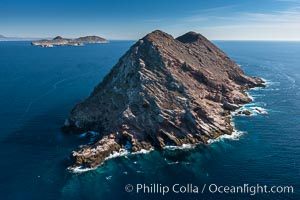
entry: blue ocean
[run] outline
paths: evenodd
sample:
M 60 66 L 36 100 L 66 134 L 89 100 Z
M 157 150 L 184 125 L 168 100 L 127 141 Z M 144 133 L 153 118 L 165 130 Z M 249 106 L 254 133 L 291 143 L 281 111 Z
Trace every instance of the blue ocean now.
M 255 89 L 248 91 L 255 101 L 245 106 L 250 109 L 258 108 L 264 112 L 248 116 L 233 116 L 233 121 L 240 136 L 232 138 L 224 138 L 207 145 L 198 146 L 191 149 L 170 149 L 163 151 L 153 151 L 149 153 L 124 156 L 108 160 L 96 170 L 75 174 L 68 171 L 70 151 L 78 149 L 79 145 L 87 143 L 89 139 L 75 135 L 61 133 L 60 128 L 75 104 L 85 99 L 131 45 L 135 41 L 113 41 L 107 44 L 72 47 L 41 48 L 31 46 L 29 42 L 0 42 L 0 200 L 61 200 L 65 199 L 76 200 L 153 199 L 189 199 L 300 199 L 300 42 L 253 42 L 231 41 L 214 41 L 217 45 L 242 67 L 246 74 L 264 78 L 267 83 L 266 89 Z M 293 193 L 229 193 L 211 192 L 207 189 L 210 184 L 221 186 L 257 185 L 278 186 L 293 186 Z M 190 184 L 199 187 L 199 193 L 169 193 L 165 194 L 126 192 L 125 187 L 128 183 L 134 187 L 138 184 L 169 186 L 176 184 L 183 186 Z M 207 186 L 202 193 L 203 184 Z

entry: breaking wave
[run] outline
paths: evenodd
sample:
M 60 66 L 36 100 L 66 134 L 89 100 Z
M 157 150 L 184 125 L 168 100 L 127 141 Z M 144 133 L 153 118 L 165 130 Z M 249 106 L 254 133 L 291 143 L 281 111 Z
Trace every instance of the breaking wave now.
M 231 135 L 224 134 L 226 135 L 222 135 L 215 139 L 210 139 L 206 142 L 209 144 L 212 144 L 213 143 L 222 141 L 227 140 L 238 140 L 244 133 L 244 132 L 236 130 L 235 129 Z
M 67 170 L 72 173 L 82 173 L 86 172 L 97 169 L 95 168 L 91 168 L 80 166 L 76 167 L 68 167 Z
M 111 155 L 106 158 L 105 157 L 105 161 L 113 158 L 121 157 L 129 155 L 142 154 L 147 154 L 153 150 L 155 150 L 152 148 L 148 150 L 144 149 L 142 149 L 139 151 L 135 152 L 131 152 L 123 148 L 118 151 L 114 151 Z M 90 168 L 82 166 L 77 166 L 79 167 L 69 167 L 66 169 L 72 173 L 82 173 L 97 169 L 98 167 L 98 166 L 94 168 Z
M 173 150 L 182 149 L 180 150 L 187 149 L 193 149 L 198 145 L 196 144 L 184 144 L 180 146 L 178 146 L 168 145 L 163 148 L 169 150 Z

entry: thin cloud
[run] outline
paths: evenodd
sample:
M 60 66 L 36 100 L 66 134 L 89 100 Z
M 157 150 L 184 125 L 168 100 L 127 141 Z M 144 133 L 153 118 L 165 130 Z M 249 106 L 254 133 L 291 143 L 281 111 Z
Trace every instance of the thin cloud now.
M 300 12 L 293 12 L 283 11 L 285 12 L 280 12 L 273 14 L 255 13 L 244 13 L 241 15 L 241 19 L 245 20 L 247 22 L 267 23 L 293 23 L 300 22 Z
M 156 19 L 146 19 L 142 21 L 146 22 L 150 22 L 153 23 L 162 22 L 167 20 L 167 18 L 158 18 Z
M 224 6 L 209 8 L 202 9 L 200 10 L 196 10 L 192 12 L 191 11 L 192 15 L 184 18 L 183 21 L 188 22 L 201 22 L 211 20 L 211 18 L 216 18 L 221 17 L 217 15 L 220 13 L 225 13 L 233 10 L 237 5 L 227 5 L 229 6 Z
M 184 18 L 183 21 L 194 22 L 202 22 L 206 21 L 210 23 L 219 24 L 223 24 L 224 22 L 234 24 L 260 23 L 293 23 L 300 22 L 300 7 L 294 7 L 289 9 L 281 11 L 270 13 L 248 12 L 233 12 L 226 16 L 223 15 L 221 16 L 213 14 L 213 15 L 207 14 L 209 15 L 195 15 Z
M 277 0 L 275 1 L 282 2 L 300 2 L 300 0 Z
M 241 12 L 237 11 L 228 13 L 209 13 L 201 15 L 193 15 L 182 19 L 182 22 L 190 22 L 190 27 L 195 26 L 196 30 L 202 33 L 211 39 L 238 39 L 245 40 L 249 39 L 258 40 L 300 40 L 300 6 L 294 6 L 284 10 L 273 12 L 264 13 L 262 12 Z
M 234 5 L 220 6 L 218 7 L 206 8 L 198 10 L 193 11 L 192 13 L 209 13 L 218 12 L 222 11 L 231 10 L 237 6 L 236 4 Z

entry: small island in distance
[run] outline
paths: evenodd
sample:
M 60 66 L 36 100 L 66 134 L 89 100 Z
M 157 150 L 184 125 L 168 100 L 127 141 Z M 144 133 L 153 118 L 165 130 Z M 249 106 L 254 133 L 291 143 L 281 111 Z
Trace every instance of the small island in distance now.
M 26 37 L 19 37 L 9 36 L 5 36 L 0 34 L 0 42 L 15 41 L 28 41 L 37 40 L 41 38 Z
M 67 39 L 60 36 L 58 36 L 51 40 L 49 40 L 45 39 L 36 41 L 33 41 L 31 44 L 34 46 L 38 46 L 42 47 L 49 48 L 56 46 L 82 46 L 85 44 L 107 43 L 108 43 L 108 40 L 98 36 L 89 36 L 81 37 L 73 39 Z

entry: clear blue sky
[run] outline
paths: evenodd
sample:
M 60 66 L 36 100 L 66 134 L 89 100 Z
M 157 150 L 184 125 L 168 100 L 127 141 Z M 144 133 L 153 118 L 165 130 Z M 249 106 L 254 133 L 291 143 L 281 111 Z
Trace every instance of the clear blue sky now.
M 155 29 L 161 29 L 175 36 L 179 35 L 191 30 L 201 33 L 210 39 L 233 40 L 300 40 L 300 0 L 182 0 L 67 0 L 0 0 L 0 34 L 7 36 L 38 37 L 49 37 L 60 35 L 67 37 L 74 37 L 82 35 L 98 35 L 110 39 L 137 39 L 149 32 Z

